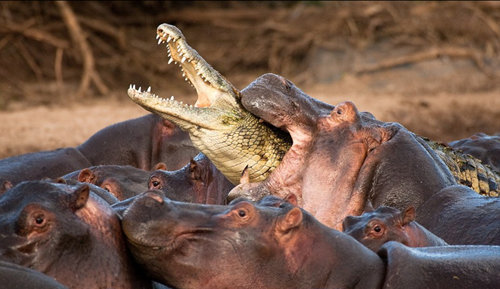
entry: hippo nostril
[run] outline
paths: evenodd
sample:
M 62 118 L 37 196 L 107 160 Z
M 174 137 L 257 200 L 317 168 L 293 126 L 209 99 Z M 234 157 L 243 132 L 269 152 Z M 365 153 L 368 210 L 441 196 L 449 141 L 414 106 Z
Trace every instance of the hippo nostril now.
M 146 206 L 148 207 L 152 207 L 156 205 L 157 203 L 162 204 L 164 203 L 163 197 L 158 194 L 150 192 L 145 194 L 148 197 L 145 203 Z

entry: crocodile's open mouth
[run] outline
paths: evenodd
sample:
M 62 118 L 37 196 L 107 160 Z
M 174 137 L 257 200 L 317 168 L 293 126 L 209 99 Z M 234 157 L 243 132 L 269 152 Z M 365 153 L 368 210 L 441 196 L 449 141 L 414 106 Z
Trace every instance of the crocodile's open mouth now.
M 188 45 L 184 36 L 178 28 L 172 25 L 166 24 L 160 24 L 157 29 L 157 33 L 158 45 L 166 43 L 168 55 L 168 64 L 174 63 L 179 65 L 183 78 L 196 89 L 198 97 L 194 107 L 210 107 L 217 101 L 222 99 L 226 101 L 229 94 L 234 99 L 237 93 L 233 85 L 229 82 L 206 62 L 196 51 Z M 129 87 L 129 95 L 133 94 L 136 99 L 140 97 L 144 99 L 155 98 L 163 100 L 163 104 L 174 105 L 178 105 L 173 96 L 168 100 L 157 96 L 151 93 L 151 87 L 143 92 L 140 87 L 137 91 L 134 84 Z

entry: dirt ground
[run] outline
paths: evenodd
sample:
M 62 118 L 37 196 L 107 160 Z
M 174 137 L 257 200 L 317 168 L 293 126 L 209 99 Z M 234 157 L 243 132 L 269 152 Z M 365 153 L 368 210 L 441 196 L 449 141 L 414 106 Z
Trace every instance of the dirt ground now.
M 271 72 L 285 76 L 311 96 L 332 104 L 352 100 L 360 110 L 372 112 L 379 120 L 399 122 L 420 135 L 444 142 L 467 137 L 477 132 L 500 133 L 500 5 L 495 2 L 400 3 L 382 2 L 285 2 L 273 1 L 266 4 L 233 2 L 190 2 L 183 4 L 161 1 L 115 2 L 91 2 L 80 5 L 65 1 L 80 24 L 80 32 L 87 36 L 76 40 L 64 15 L 68 10 L 51 2 L 0 2 L 0 65 L 0 158 L 31 152 L 78 145 L 99 130 L 114 123 L 143 115 L 147 112 L 128 99 L 126 89 L 130 83 L 151 87 L 160 96 L 173 95 L 190 103 L 195 103 L 195 93 L 182 79 L 176 66 L 166 64 L 165 49 L 157 46 L 154 36 L 156 25 L 165 22 L 174 24 L 182 30 L 190 44 L 210 63 L 241 90 L 262 73 Z M 85 75 L 89 75 L 89 85 L 84 84 Z M 88 58 L 90 51 L 93 66 L 89 66 Z

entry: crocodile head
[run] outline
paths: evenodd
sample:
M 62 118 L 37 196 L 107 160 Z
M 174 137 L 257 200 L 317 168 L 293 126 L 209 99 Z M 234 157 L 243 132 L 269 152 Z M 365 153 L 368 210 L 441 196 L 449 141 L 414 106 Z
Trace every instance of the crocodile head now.
M 245 109 L 241 104 L 240 93 L 232 84 L 213 68 L 192 48 L 188 45 L 184 36 L 177 27 L 167 24 L 160 24 L 157 29 L 158 44 L 166 43 L 169 64 L 173 62 L 179 65 L 187 82 L 193 85 L 197 92 L 198 98 L 194 105 L 188 105 L 177 101 L 173 98 L 165 99 L 152 93 L 150 87 L 144 91 L 132 84 L 128 90 L 128 94 L 131 99 L 142 107 L 175 123 L 182 129 L 188 132 L 194 145 L 209 158 L 220 171 L 234 184 L 238 183 L 241 173 L 245 167 L 249 167 L 251 182 L 263 181 L 268 175 L 279 163 L 290 146 L 291 142 L 288 136 L 282 132 L 261 121 Z

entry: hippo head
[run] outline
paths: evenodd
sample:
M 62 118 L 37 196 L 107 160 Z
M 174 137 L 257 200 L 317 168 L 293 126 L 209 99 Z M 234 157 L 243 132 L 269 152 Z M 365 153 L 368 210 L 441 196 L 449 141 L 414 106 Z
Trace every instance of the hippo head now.
M 389 241 L 396 241 L 409 246 L 410 242 L 406 226 L 415 219 L 415 210 L 413 207 L 409 207 L 404 213 L 392 207 L 380 206 L 375 211 L 367 212 L 360 216 L 348 216 L 344 219 L 343 226 L 343 231 L 356 239 L 375 252 L 385 243 Z
M 136 198 L 123 213 L 122 226 L 132 252 L 138 262 L 142 264 L 151 275 L 159 281 L 177 288 L 229 288 L 238 284 L 238 288 L 275 288 L 278 283 L 287 288 L 295 288 L 282 280 L 292 280 L 291 268 L 299 269 L 300 265 L 296 260 L 291 260 L 293 253 L 287 252 L 297 245 L 296 232 L 303 222 L 303 210 L 286 203 L 279 205 L 275 200 L 262 206 L 240 199 L 227 206 L 193 204 L 171 201 L 155 191 L 147 191 Z
M 89 226 L 76 216 L 76 212 L 82 209 L 87 203 L 89 196 L 89 188 L 86 184 L 71 189 L 67 185 L 44 182 L 22 182 L 0 196 L 0 259 L 36 269 L 44 272 L 62 252 L 61 246 L 66 246 L 84 249 L 88 238 Z
M 224 204 L 226 196 L 230 189 L 234 186 L 213 164 L 204 154 L 200 153 L 181 169 L 174 171 L 167 171 L 160 169 L 155 171 L 150 175 L 147 188 L 161 190 L 169 198 L 173 200 L 193 203 L 216 204 Z

